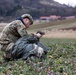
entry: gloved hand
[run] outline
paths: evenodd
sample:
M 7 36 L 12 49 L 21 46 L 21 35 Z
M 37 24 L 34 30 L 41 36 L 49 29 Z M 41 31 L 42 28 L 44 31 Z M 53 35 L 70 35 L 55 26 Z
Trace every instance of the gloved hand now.
M 37 31 L 36 34 L 39 33 L 42 35 L 45 35 L 45 32 L 39 31 Z

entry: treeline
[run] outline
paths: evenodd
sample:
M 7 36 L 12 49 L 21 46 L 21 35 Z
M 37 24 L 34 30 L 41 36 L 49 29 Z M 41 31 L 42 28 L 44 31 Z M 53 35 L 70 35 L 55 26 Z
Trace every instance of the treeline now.
M 40 16 L 44 16 L 55 15 L 64 17 L 67 16 L 76 16 L 76 7 L 73 8 L 73 7 L 64 8 L 60 7 L 49 7 L 51 8 L 46 7 L 45 8 L 38 10 L 30 10 L 29 13 L 33 15 L 34 18 L 39 18 Z
M 0 10 L 0 16 L 6 17 L 10 17 L 10 16 L 14 17 L 19 15 L 23 13 L 24 12 L 31 14 L 35 19 L 40 17 L 41 16 L 45 16 L 54 15 L 67 16 L 72 15 L 76 15 L 76 7 L 63 8 L 59 7 L 49 7 L 51 8 L 46 7 L 38 10 L 39 9 L 35 9 L 25 8 L 25 9 L 21 7 L 23 6 L 18 5 L 16 6 L 11 9 L 7 11 L 5 11 L 1 9 Z M 28 10 L 27 11 L 27 9 L 28 9 Z M 18 13 L 18 14 L 17 15 L 17 13 Z
M 7 5 L 4 5 L 4 7 L 2 3 L 2 6 L 0 4 L 0 21 L 8 21 L 12 20 L 21 15 L 24 13 L 28 13 L 32 15 L 34 19 L 37 19 L 41 16 L 47 16 L 52 15 L 63 16 L 61 17 L 66 16 L 76 16 L 76 7 L 66 6 L 67 5 L 62 5 L 52 0 L 49 0 L 49 3 L 52 3 L 52 5 L 45 4 L 42 4 L 41 5 L 40 0 L 31 0 L 33 1 L 29 0 L 23 0 L 22 2 L 19 0 L 13 0 L 13 2 L 10 2 L 10 0 L 6 0 L 8 1 Z M 48 1 L 47 0 L 43 0 L 43 2 L 44 3 L 44 1 Z

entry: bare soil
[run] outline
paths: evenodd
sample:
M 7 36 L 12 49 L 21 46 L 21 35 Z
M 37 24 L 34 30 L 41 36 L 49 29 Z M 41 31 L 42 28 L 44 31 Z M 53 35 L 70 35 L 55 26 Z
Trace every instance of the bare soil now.
M 60 30 L 56 29 L 48 30 L 50 29 L 47 30 L 45 30 L 47 29 L 41 30 L 45 32 L 45 35 L 42 37 L 47 38 L 76 38 L 76 27 L 72 27 L 68 28 L 63 28 L 61 29 L 60 27 Z M 0 23 L 0 33 L 5 26 L 6 25 L 8 24 L 6 23 Z
M 45 35 L 42 37 L 51 38 L 76 38 L 76 30 L 69 29 L 71 30 L 54 30 L 48 31 L 50 30 L 45 30 Z

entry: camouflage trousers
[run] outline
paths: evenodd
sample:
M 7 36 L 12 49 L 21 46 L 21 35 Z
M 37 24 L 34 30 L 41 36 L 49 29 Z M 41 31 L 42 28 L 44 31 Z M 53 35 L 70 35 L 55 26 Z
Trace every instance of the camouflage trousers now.
M 4 52 L 3 56 L 7 58 L 11 58 L 11 51 L 14 44 L 15 43 L 10 43 L 6 45 L 1 45 L 0 43 L 0 50 Z

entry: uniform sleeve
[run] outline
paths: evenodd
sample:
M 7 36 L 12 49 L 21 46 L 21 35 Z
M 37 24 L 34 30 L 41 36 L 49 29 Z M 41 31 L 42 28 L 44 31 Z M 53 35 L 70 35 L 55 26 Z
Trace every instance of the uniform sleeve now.
M 18 25 L 17 28 L 18 33 L 22 36 L 28 35 L 27 30 L 26 32 L 26 27 L 23 25 Z

